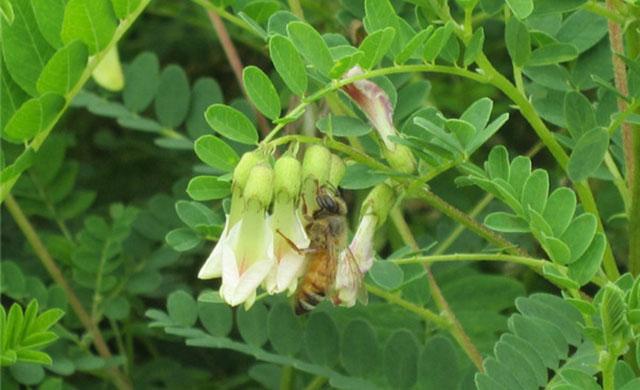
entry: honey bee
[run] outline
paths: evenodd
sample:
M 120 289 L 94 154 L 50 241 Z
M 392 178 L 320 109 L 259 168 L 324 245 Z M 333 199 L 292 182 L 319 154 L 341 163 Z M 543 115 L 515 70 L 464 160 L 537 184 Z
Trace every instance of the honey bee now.
M 294 296 L 295 313 L 299 315 L 310 311 L 318 304 L 327 297 L 331 298 L 334 304 L 339 304 L 340 302 L 335 286 L 337 272 L 341 272 L 343 277 L 353 283 L 358 290 L 362 290 L 362 275 L 352 254 L 347 246 L 348 233 L 346 216 L 347 208 L 343 199 L 321 186 L 316 197 L 317 208 L 311 216 L 307 216 L 308 222 L 305 229 L 310 239 L 310 246 L 304 250 L 306 258 L 306 269 Z

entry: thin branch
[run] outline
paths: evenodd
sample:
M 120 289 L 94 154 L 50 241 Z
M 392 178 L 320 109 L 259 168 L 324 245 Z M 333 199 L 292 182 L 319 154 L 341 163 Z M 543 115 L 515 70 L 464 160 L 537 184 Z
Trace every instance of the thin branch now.
M 61 270 L 51 256 L 32 225 L 12 195 L 8 194 L 6 198 L 5 203 L 9 212 L 33 249 L 35 253 L 52 278 L 64 291 L 68 301 L 72 309 L 87 331 L 91 334 L 95 347 L 101 357 L 105 359 L 111 359 L 112 355 L 104 339 L 100 330 L 93 321 L 83 306 L 70 284 L 68 283 Z M 115 385 L 120 389 L 131 389 L 132 387 L 127 377 L 116 367 L 110 367 L 108 371 Z
M 487 227 L 471 218 L 471 217 L 453 206 L 426 188 L 423 188 L 417 195 L 437 210 L 463 225 L 471 231 L 483 238 L 498 248 L 512 255 L 526 256 L 526 252 L 513 243 L 509 241 L 501 235 L 487 228 Z
M 475 365 L 479 372 L 485 372 L 482 363 L 483 359 L 476 347 L 471 340 L 460 323 L 443 295 L 431 270 L 429 264 L 423 262 L 423 266 L 426 272 L 429 283 L 431 294 L 437 306 L 448 318 L 451 324 L 449 330 L 454 338 L 465 352 L 474 365 Z M 413 235 L 402 214 L 401 209 L 396 207 L 391 210 L 390 216 L 396 228 L 406 244 L 413 250 L 417 251 L 420 249 Z
M 209 10 L 207 13 L 221 44 L 238 83 L 247 101 L 251 102 L 247 95 L 243 81 L 242 73 L 243 71 L 243 65 L 234 44 L 233 43 L 221 18 L 215 11 Z M 266 136 L 270 131 L 270 127 L 264 116 L 252 105 L 252 107 L 256 115 L 257 120 L 263 136 Z
M 634 276 L 640 274 L 640 128 L 624 121 L 621 124 L 623 149 L 626 172 L 626 180 L 630 196 L 628 212 L 629 218 L 629 247 L 628 264 L 629 270 Z M 609 38 L 612 54 L 612 59 L 614 71 L 614 80 L 616 88 L 622 96 L 617 99 L 619 112 L 623 115 L 630 111 L 626 101 L 621 97 L 627 97 L 629 92 L 626 66 L 620 56 L 625 54 L 623 31 L 621 26 L 618 22 L 608 19 Z M 606 8 L 613 13 L 618 12 L 613 0 L 606 0 Z M 631 31 L 629 37 L 636 42 L 638 38 L 636 31 Z M 638 109 L 632 104 L 632 108 Z

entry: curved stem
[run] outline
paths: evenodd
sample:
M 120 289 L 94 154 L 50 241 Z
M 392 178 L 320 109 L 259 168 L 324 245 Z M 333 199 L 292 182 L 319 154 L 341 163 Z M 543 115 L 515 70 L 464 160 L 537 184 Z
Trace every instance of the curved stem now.
M 388 302 L 395 304 L 419 316 L 426 321 L 434 324 L 440 328 L 446 330 L 451 328 L 450 322 L 444 317 L 428 309 L 406 300 L 396 293 L 390 292 L 369 284 L 366 284 L 366 288 L 368 292 L 384 299 Z
M 465 253 L 461 254 L 436 255 L 426 256 L 420 256 L 389 260 L 399 265 L 408 264 L 428 264 L 437 262 L 458 261 L 492 261 L 509 262 L 524 265 L 533 269 L 541 271 L 545 263 L 549 261 L 529 257 L 505 254 L 475 253 Z

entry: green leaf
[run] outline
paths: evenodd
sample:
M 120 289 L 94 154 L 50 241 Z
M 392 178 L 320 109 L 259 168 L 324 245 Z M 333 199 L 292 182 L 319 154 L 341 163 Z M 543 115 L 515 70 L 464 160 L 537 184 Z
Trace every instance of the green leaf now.
M 37 82 L 36 86 L 39 93 L 54 92 L 60 95 L 66 95 L 76 84 L 79 80 L 87 64 L 88 54 L 86 47 L 82 42 L 76 40 L 71 42 L 52 56 L 43 69 Z
M 275 351 L 282 355 L 294 356 L 300 349 L 301 345 L 300 341 L 303 335 L 302 329 L 299 322 L 290 305 L 286 303 L 279 303 L 274 306 L 270 310 L 267 322 L 269 340 Z
M 574 45 L 562 43 L 552 43 L 538 48 L 532 52 L 530 57 L 526 64 L 528 66 L 537 66 L 548 65 L 570 61 L 574 59 L 578 56 L 578 52 Z
M 136 57 L 131 64 L 125 68 L 124 72 L 125 78 L 125 86 L 122 92 L 123 101 L 125 106 L 130 110 L 134 112 L 141 112 L 145 110 L 153 100 L 158 90 L 159 78 L 159 64 L 157 56 L 151 52 L 143 52 Z M 201 111 L 200 116 L 203 116 Z
M 581 181 L 586 179 L 595 172 L 602 163 L 609 146 L 609 133 L 603 128 L 595 128 L 583 134 L 578 140 L 571 154 L 568 165 L 568 175 L 574 182 Z
M 332 366 L 337 362 L 339 355 L 339 333 L 333 319 L 325 313 L 321 312 L 313 312 L 311 314 L 304 333 L 304 343 L 307 354 L 312 362 L 326 366 Z
M 560 187 L 551 194 L 548 199 L 544 210 L 543 217 L 552 229 L 554 236 L 559 237 L 563 234 L 571 222 L 572 221 L 576 206 L 576 197 L 574 192 L 568 188 L 564 187 Z
M 243 69 L 243 83 L 249 98 L 258 110 L 268 118 L 274 120 L 280 116 L 281 108 L 279 95 L 273 84 L 267 75 L 260 69 L 254 66 L 249 66 Z
M 486 216 L 484 222 L 485 225 L 494 230 L 507 233 L 526 233 L 530 231 L 527 221 L 516 215 L 504 212 L 495 212 Z
M 348 45 L 339 45 L 341 46 L 330 47 L 330 52 L 335 61 L 333 66 L 329 73 L 330 77 L 335 79 L 339 78 L 350 69 L 358 64 L 364 53 Z
M 608 30 L 606 18 L 583 9 L 575 12 L 565 19 L 560 29 L 555 36 L 560 42 L 571 44 L 578 49 L 578 53 L 582 53 L 594 46 L 606 35 Z
M 191 295 L 184 291 L 179 290 L 170 294 L 167 299 L 167 311 L 172 321 L 178 325 L 187 327 L 192 326 L 196 323 L 198 316 L 198 310 L 197 303 Z
M 218 303 L 204 302 L 198 301 L 199 314 L 199 318 L 207 332 L 214 336 L 225 337 L 232 329 L 233 325 L 232 310 L 226 303 Z
M 59 48 L 63 46 L 63 45 L 60 35 L 64 16 L 65 4 L 66 0 L 31 0 L 33 11 L 39 27 L 42 34 L 52 47 Z
M 307 88 L 307 76 L 305 67 L 296 49 L 293 44 L 288 38 L 278 35 L 274 35 L 269 42 L 269 54 L 276 70 L 290 90 L 295 94 L 299 96 L 303 96 Z
M 602 233 L 598 233 L 594 238 L 589 246 L 589 247 L 579 259 L 569 265 L 569 276 L 581 285 L 587 284 L 600 268 L 602 261 L 606 245 L 606 239 Z
M 391 27 L 387 27 L 383 29 L 373 32 L 364 39 L 360 45 L 359 48 L 364 54 L 360 60 L 360 65 L 365 69 L 370 69 L 376 66 L 390 49 L 396 34 L 395 30 Z
M 128 300 L 124 296 L 119 296 L 112 300 L 107 302 L 104 308 L 104 312 L 107 317 L 112 320 L 125 320 L 129 317 L 131 308 Z
M 191 93 L 188 80 L 184 71 L 180 66 L 174 65 L 169 65 L 163 71 L 160 76 L 157 93 L 155 100 L 154 107 L 156 115 L 160 123 L 169 128 L 175 129 L 185 120 L 189 110 Z
M 279 34 L 285 36 L 287 35 L 286 27 L 290 22 L 295 21 L 300 21 L 300 19 L 292 13 L 288 11 L 278 11 L 271 15 L 269 18 L 267 26 L 267 31 L 270 36 L 275 34 Z
M 197 176 L 190 180 L 187 188 L 187 192 L 192 199 L 200 201 L 225 198 L 231 194 L 231 186 L 229 182 L 219 180 L 219 178 L 214 176 Z
M 609 350 L 614 351 L 618 351 L 620 347 L 621 342 L 626 342 L 625 338 L 629 332 L 629 327 L 625 316 L 626 306 L 624 300 L 624 292 L 616 285 L 612 283 L 608 283 L 603 289 L 601 308 L 601 312 L 602 326 L 606 345 Z
M 316 123 L 316 127 L 324 134 L 335 136 L 350 137 L 356 137 L 365 135 L 371 132 L 372 130 L 371 126 L 365 123 L 358 118 L 354 117 L 329 115 L 319 119 Z
M 597 124 L 596 119 L 595 110 L 588 99 L 579 92 L 573 91 L 565 94 L 564 105 L 564 114 L 567 127 L 572 137 L 577 140 L 586 132 L 593 129 Z
M 49 126 L 64 106 L 64 99 L 59 95 L 52 93 L 46 93 L 37 98 L 31 99 L 24 103 L 8 122 L 3 132 L 4 138 L 13 142 L 20 142 L 28 140 Z
M 341 364 L 349 374 L 363 378 L 370 377 L 378 370 L 379 365 L 380 353 L 374 329 L 369 323 L 361 319 L 354 319 L 347 324 L 342 334 L 341 340 L 340 351 Z
M 504 146 L 497 146 L 492 149 L 485 164 L 485 169 L 492 180 L 501 179 L 505 181 L 505 182 L 509 180 L 510 174 L 510 169 L 508 152 Z
M 0 16 L 1 16 L 10 24 L 12 24 L 15 18 L 15 14 L 14 13 L 13 8 L 9 0 L 1 0 L 0 3 Z
M 505 33 L 506 46 L 509 54 L 513 62 L 516 66 L 521 67 L 529 60 L 531 53 L 531 49 L 530 36 L 526 26 L 521 21 L 516 18 L 509 18 L 506 24 Z
M 394 9 L 389 0 L 365 0 L 364 6 L 366 18 L 364 23 L 367 31 L 370 34 L 374 32 L 391 26 L 397 33 L 400 29 L 400 24 L 399 19 Z
M 475 134 L 475 130 L 474 126 L 462 120 L 456 119 L 450 119 L 445 122 L 445 128 L 449 131 L 454 134 L 457 139 L 465 150 Z
M 581 6 L 587 2 L 587 0 L 565 0 L 561 1 L 551 0 L 536 0 L 535 8 L 533 14 L 536 15 L 546 15 L 556 13 L 561 13 L 573 10 Z
M 244 340 L 250 345 L 256 347 L 260 347 L 267 341 L 268 335 L 268 329 L 266 325 L 268 320 L 268 313 L 266 307 L 260 302 L 256 302 L 251 308 L 250 310 L 238 309 L 236 312 L 238 329 L 243 340 Z
M 228 172 L 232 171 L 238 162 L 239 158 L 235 150 L 222 140 L 212 135 L 206 135 L 197 139 L 194 146 L 195 152 L 199 159 L 208 165 L 224 172 Z
M 417 342 L 414 335 L 406 330 L 398 330 L 390 336 L 385 345 L 384 350 L 384 371 L 389 385 L 393 388 L 410 388 L 417 382 L 417 365 L 419 354 Z
M 116 16 L 120 19 L 124 19 L 136 9 L 140 5 L 140 0 L 111 0 Z
M 326 43 L 320 34 L 311 26 L 304 22 L 292 22 L 287 25 L 287 34 L 297 49 L 308 62 L 312 65 L 323 75 L 328 77 L 330 71 L 333 66 L 333 60 Z
M 90 54 L 94 54 L 105 49 L 111 40 L 116 29 L 118 23 L 109 0 L 69 0 L 66 6 L 64 16 L 61 33 L 62 42 L 67 44 L 74 40 L 79 39 L 87 45 Z
M 427 40 L 423 54 L 423 59 L 427 62 L 433 62 L 444 48 L 452 34 L 454 26 L 452 22 L 448 22 L 445 26 L 442 26 L 436 29 Z
M 211 128 L 225 137 L 238 142 L 251 145 L 257 144 L 258 136 L 257 130 L 253 124 L 243 113 L 236 109 L 226 105 L 218 104 L 214 104 L 207 109 L 205 113 L 205 117 L 208 123 Z
M 166 234 L 165 239 L 166 243 L 177 252 L 182 252 L 190 250 L 194 248 L 203 241 L 200 236 L 190 228 L 179 228 L 171 231 Z
M 593 215 L 589 213 L 584 213 L 573 220 L 561 237 L 561 239 L 571 248 L 571 256 L 572 262 L 578 260 L 579 257 L 582 256 L 589 246 L 593 239 L 597 229 L 597 218 Z
M 224 220 L 213 212 L 210 208 L 198 202 L 193 202 L 181 200 L 181 201 L 176 202 L 175 207 L 178 217 L 186 224 L 193 229 L 197 229 L 198 225 L 210 225 L 223 224 Z
M 465 68 L 472 64 L 480 53 L 482 52 L 485 38 L 484 31 L 482 26 L 474 31 L 471 39 L 468 43 L 464 53 L 463 64 Z
M 196 138 L 210 133 L 210 129 L 203 114 L 210 105 L 223 102 L 223 97 L 221 89 L 217 81 L 212 78 L 204 77 L 197 80 L 193 86 L 191 100 L 191 107 L 186 122 L 187 131 L 191 138 Z
M 440 336 L 429 338 L 420 356 L 418 363 L 418 387 L 425 389 L 450 389 L 457 388 L 460 378 L 460 373 L 458 370 L 456 351 L 452 343 L 446 337 Z
M 404 279 L 404 272 L 398 265 L 390 261 L 374 261 L 373 265 L 369 272 L 369 275 L 376 284 L 387 290 L 393 290 L 401 286 Z
M 12 24 L 8 24 L 4 19 L 0 19 L 0 27 L 2 31 L 2 49 L 5 65 L 12 79 L 25 91 L 32 96 L 37 96 L 36 83 L 42 70 L 54 52 L 41 33 L 36 21 L 30 1 L 12 1 L 15 18 Z
M 532 12 L 534 7 L 533 0 L 505 0 L 515 15 L 519 19 L 524 19 L 528 17 Z
M 426 29 L 422 30 L 412 37 L 409 41 L 399 52 L 395 57 L 394 61 L 397 65 L 401 65 L 405 63 L 409 59 L 414 57 L 414 53 L 420 49 L 431 34 L 434 28 L 431 24 Z
M 386 179 L 385 175 L 373 171 L 367 166 L 360 164 L 353 164 L 347 166 L 345 175 L 340 185 L 342 188 L 352 190 L 370 188 L 382 182 Z
M 50 364 L 51 360 L 46 354 L 36 351 L 21 351 L 25 353 L 23 355 L 28 361 L 32 361 L 35 363 L 19 363 L 10 367 L 11 374 L 16 381 L 21 384 L 27 386 L 33 386 L 42 382 L 45 377 L 45 371 L 40 364 Z M 40 363 L 38 365 L 34 362 Z
M 542 213 L 546 204 L 548 194 L 549 182 L 548 173 L 542 169 L 536 169 L 527 179 L 524 185 L 521 197 L 521 202 L 525 212 L 530 208 L 539 213 Z

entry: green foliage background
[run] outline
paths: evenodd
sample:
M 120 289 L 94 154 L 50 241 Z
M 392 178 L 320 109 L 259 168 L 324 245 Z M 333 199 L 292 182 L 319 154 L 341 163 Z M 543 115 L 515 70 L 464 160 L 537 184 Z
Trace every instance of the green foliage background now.
M 344 0 L 340 1 L 218 0 L 0 0 L 0 126 L 2 130 L 1 349 L 2 388 L 121 388 L 320 389 L 324 388 L 515 389 L 629 389 L 639 388 L 640 346 L 636 339 L 640 317 L 640 136 L 630 155 L 621 129 L 638 125 L 640 67 L 637 40 L 638 9 L 633 1 L 537 0 Z M 231 189 L 231 174 L 241 155 L 266 138 L 271 148 L 322 143 L 349 162 L 342 186 L 348 205 L 351 232 L 358 226 L 360 204 L 374 185 L 387 181 L 399 190 L 398 206 L 375 236 L 377 259 L 366 280 L 371 302 L 348 309 L 324 302 L 308 316 L 296 317 L 285 295 L 263 297 L 249 310 L 227 307 L 216 293 L 220 282 L 197 280 L 196 274 L 223 230 Z M 356 104 L 340 91 L 345 73 L 356 64 L 387 93 L 394 108 L 395 142 L 408 148 L 418 160 L 417 171 L 403 172 L 385 154 L 384 145 Z M 105 89 L 90 76 L 117 46 L 124 76 L 123 90 Z M 245 68 L 241 76 L 234 73 L 210 15 L 220 16 Z M 612 55 L 608 21 L 622 25 L 626 52 Z M 613 62 L 621 62 L 628 79 L 626 92 L 615 82 Z M 629 180 L 629 156 L 636 161 L 636 184 Z

